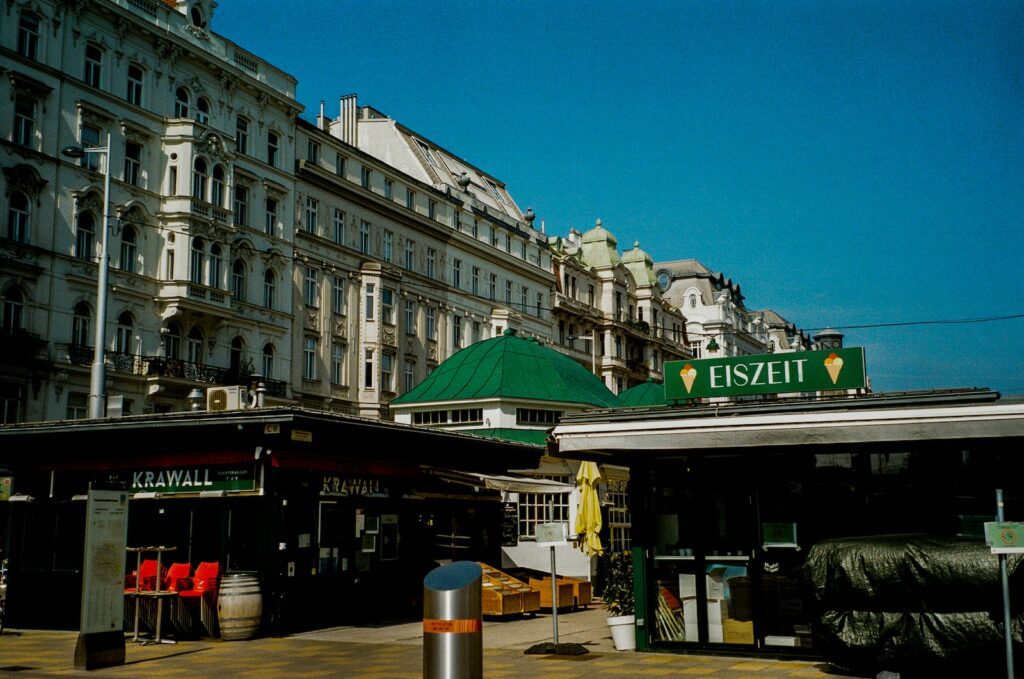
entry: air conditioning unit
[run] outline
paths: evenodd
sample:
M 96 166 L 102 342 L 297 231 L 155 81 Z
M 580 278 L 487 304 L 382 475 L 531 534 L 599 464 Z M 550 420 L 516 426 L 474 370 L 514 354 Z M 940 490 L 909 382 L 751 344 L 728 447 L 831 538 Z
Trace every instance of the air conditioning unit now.
M 240 386 L 226 386 L 207 389 L 207 411 L 223 411 L 245 409 L 248 405 L 247 388 Z

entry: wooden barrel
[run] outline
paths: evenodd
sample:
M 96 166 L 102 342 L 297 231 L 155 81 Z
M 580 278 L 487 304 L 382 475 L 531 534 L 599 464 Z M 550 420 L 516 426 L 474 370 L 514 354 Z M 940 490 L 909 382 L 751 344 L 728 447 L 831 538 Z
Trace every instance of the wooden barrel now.
M 217 607 L 220 632 L 222 640 L 241 640 L 253 638 L 259 629 L 262 613 L 262 596 L 258 576 L 256 572 L 227 572 L 221 579 Z

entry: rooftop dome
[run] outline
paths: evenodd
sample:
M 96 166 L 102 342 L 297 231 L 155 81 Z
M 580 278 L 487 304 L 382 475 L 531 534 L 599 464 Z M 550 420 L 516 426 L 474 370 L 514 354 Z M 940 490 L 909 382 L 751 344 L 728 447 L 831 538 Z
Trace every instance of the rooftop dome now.
M 583 260 L 587 265 L 596 267 L 613 266 L 621 262 L 617 252 L 617 241 L 614 235 L 603 227 L 602 221 L 598 218 L 594 227 L 583 234 L 581 238 L 581 249 Z
M 650 255 L 639 247 L 639 241 L 634 241 L 633 248 L 623 253 L 621 261 L 631 273 L 638 285 L 657 285 L 657 279 L 653 270 L 653 261 Z
M 451 356 L 436 368 L 428 378 L 411 391 L 391 401 L 393 405 L 492 398 L 514 398 L 563 403 L 585 404 L 597 407 L 614 408 L 621 406 L 618 398 L 596 377 L 581 365 L 565 355 L 542 345 L 534 339 L 525 339 L 510 333 L 473 344 Z
M 665 392 L 664 385 L 660 383 L 656 383 L 649 379 L 647 381 L 630 388 L 620 393 L 618 397 L 624 407 L 663 406 L 670 404 L 665 397 Z

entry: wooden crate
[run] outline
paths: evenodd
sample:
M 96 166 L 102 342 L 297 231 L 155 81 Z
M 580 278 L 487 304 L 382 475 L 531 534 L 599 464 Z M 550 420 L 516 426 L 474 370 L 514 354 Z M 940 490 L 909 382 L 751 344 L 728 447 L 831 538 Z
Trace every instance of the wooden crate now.
M 551 578 L 538 579 L 532 578 L 529 581 L 531 588 L 539 594 L 540 608 L 551 608 L 552 604 L 552 593 Z M 559 608 L 570 607 L 574 605 L 573 586 L 560 578 L 557 584 L 557 605 Z
M 529 585 L 501 571 L 486 564 L 478 563 L 483 571 L 482 580 L 482 614 L 500 616 L 518 614 L 536 611 L 540 608 L 539 595 L 532 590 Z
M 481 605 L 483 614 L 498 616 L 520 614 L 523 610 L 523 596 L 521 591 L 483 586 Z
M 592 602 L 592 583 L 586 580 L 567 577 L 561 577 L 558 582 L 565 582 L 571 584 L 573 590 L 574 602 L 577 607 L 584 607 L 589 606 Z

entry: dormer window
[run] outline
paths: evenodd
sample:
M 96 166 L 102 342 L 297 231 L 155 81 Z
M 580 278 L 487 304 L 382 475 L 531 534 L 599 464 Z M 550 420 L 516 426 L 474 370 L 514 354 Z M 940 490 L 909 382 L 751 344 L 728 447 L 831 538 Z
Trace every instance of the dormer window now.
M 193 6 L 190 10 L 189 16 L 193 26 L 200 28 L 205 28 L 205 21 L 202 14 L 201 10 L 197 7 Z

